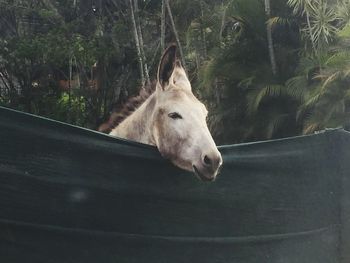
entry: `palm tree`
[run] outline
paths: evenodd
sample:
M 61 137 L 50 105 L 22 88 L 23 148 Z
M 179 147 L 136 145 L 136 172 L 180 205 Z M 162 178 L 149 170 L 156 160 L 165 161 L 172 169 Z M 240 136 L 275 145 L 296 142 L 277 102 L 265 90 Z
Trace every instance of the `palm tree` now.
M 348 47 L 348 42 L 350 38 L 349 30 L 349 26 L 347 26 L 339 31 L 337 35 L 338 36 L 337 43 L 329 47 L 328 48 L 328 52 L 324 55 L 322 72 L 317 74 L 313 77 L 315 84 L 309 87 L 309 92 L 305 94 L 304 102 L 299 107 L 300 116 L 304 118 L 304 124 L 303 133 L 309 133 L 314 131 L 317 129 L 321 129 L 329 127 L 337 127 L 346 125 L 349 119 L 350 87 L 349 89 L 350 79 L 350 50 Z
M 299 15 L 302 17 L 306 16 L 306 24 L 301 26 L 301 32 L 303 33 L 307 40 L 311 42 L 313 52 L 318 59 L 321 60 L 323 49 L 327 47 L 332 41 L 337 31 L 337 27 L 334 25 L 337 19 L 335 8 L 341 9 L 338 6 L 333 6 L 326 0 L 288 0 L 288 5 L 292 7 L 295 15 Z
M 209 42 L 208 49 L 209 58 L 200 69 L 198 87 L 211 104 L 212 114 L 209 119 L 212 128 L 217 137 L 224 141 L 236 142 L 244 140 L 254 140 L 279 136 L 277 131 L 282 131 L 287 126 L 294 121 L 295 117 L 289 105 L 283 97 L 283 103 L 279 102 L 280 98 L 264 100 L 263 95 L 265 87 L 269 86 L 267 94 L 280 85 L 273 83 L 277 81 L 271 66 L 275 61 L 275 50 L 271 49 L 273 42 L 268 40 L 268 36 L 272 37 L 272 26 L 268 26 L 271 34 L 266 34 L 266 17 L 265 6 L 259 1 L 252 0 L 246 1 L 230 1 L 219 9 L 216 16 L 212 11 L 213 24 L 220 26 L 210 26 Z M 278 54 L 282 64 L 289 56 L 284 52 L 291 52 L 287 48 Z M 200 27 L 197 23 L 192 23 L 191 33 L 198 38 L 199 34 L 193 34 L 194 30 Z M 219 100 L 213 100 L 217 95 L 221 96 Z M 289 134 L 296 129 L 291 128 Z M 261 97 L 260 102 L 257 96 Z

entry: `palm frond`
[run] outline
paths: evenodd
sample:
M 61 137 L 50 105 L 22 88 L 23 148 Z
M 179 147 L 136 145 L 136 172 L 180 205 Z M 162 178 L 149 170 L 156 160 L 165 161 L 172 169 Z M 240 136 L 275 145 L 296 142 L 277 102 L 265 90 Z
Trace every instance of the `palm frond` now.
M 306 114 L 304 114 L 303 125 L 302 133 L 305 134 L 309 134 L 315 132 L 315 131 L 323 129 L 323 116 L 316 111 L 310 111 Z
M 307 78 L 304 75 L 298 76 L 288 79 L 285 84 L 286 88 L 287 94 L 293 98 L 301 102 L 303 102 L 308 92 L 307 88 L 308 86 L 308 82 Z
M 304 105 L 303 103 L 300 107 L 300 109 L 303 111 L 307 110 L 307 109 L 312 107 L 315 106 L 322 96 L 323 94 L 318 93 L 320 92 L 311 92 L 314 93 L 310 95 L 309 98 L 306 99 Z
M 317 121 L 313 122 L 309 121 L 303 126 L 303 131 L 301 132 L 305 135 L 306 134 L 310 134 L 314 132 L 322 129 L 320 125 Z
M 341 24 L 344 24 L 349 23 L 350 19 L 350 1 L 348 0 L 344 0 L 342 1 L 338 1 L 336 11 L 336 16 L 341 19 Z
M 326 1 L 320 1 L 316 0 L 309 4 L 310 10 L 311 22 L 310 33 L 312 38 L 320 49 L 324 48 L 327 44 L 331 42 L 338 30 L 333 24 L 337 19 L 334 11 L 332 7 L 330 7 Z
M 315 57 L 309 56 L 305 56 L 307 57 L 304 57 L 300 60 L 299 65 L 296 72 L 299 75 L 304 75 L 307 77 L 312 70 L 313 72 L 315 68 L 319 67 L 319 62 Z
M 328 103 L 330 98 L 328 100 L 322 99 L 324 100 L 318 102 L 309 113 L 308 115 L 304 116 L 303 134 L 314 132 L 316 130 L 327 128 L 333 128 L 341 126 L 348 120 L 346 117 L 349 114 L 345 112 L 346 108 L 345 104 L 346 104 L 345 98 L 339 99 L 335 98 L 332 99 L 332 103 Z
M 350 68 L 347 68 L 343 70 L 343 77 L 345 78 L 349 78 L 350 76 Z
M 350 51 L 346 50 L 342 50 L 335 53 L 328 58 L 325 63 L 325 66 L 329 67 L 333 67 L 341 69 L 345 66 L 350 64 Z
M 238 87 L 246 89 L 252 86 L 256 77 L 255 76 L 251 76 L 242 80 L 238 83 Z
M 271 27 L 273 29 L 277 26 L 290 26 L 292 23 L 291 19 L 289 18 L 280 17 L 276 16 L 277 17 L 272 17 L 267 20 L 267 26 Z
M 284 124 L 289 115 L 285 113 L 283 114 L 277 114 L 274 116 L 272 116 L 269 118 L 269 122 L 267 126 L 266 127 L 266 138 L 271 139 L 276 131 Z
M 350 23 L 348 22 L 342 29 L 337 32 L 337 36 L 341 38 L 349 38 L 350 36 Z
M 287 3 L 287 5 L 293 8 L 293 13 L 294 15 L 298 15 L 299 14 L 304 15 L 307 9 L 307 7 L 309 0 L 288 0 Z
M 337 80 L 341 77 L 343 72 L 339 71 L 337 71 L 333 73 L 326 77 L 323 82 L 321 91 L 320 91 L 323 95 L 324 93 L 326 88 L 331 84 Z
M 284 86 L 282 85 L 267 85 L 261 89 L 251 97 L 249 98 L 247 107 L 249 115 L 257 111 L 262 101 L 268 98 L 277 98 L 282 96 L 286 94 L 286 90 Z

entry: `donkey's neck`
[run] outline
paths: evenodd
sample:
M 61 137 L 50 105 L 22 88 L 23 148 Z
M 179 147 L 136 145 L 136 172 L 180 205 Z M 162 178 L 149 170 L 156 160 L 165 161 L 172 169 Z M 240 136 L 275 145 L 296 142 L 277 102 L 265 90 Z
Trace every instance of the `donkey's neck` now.
M 156 97 L 154 92 L 145 102 L 128 117 L 123 121 L 115 128 L 110 132 L 110 135 L 122 138 L 139 142 L 147 144 L 155 145 L 151 130 L 151 121 L 153 112 L 156 102 Z

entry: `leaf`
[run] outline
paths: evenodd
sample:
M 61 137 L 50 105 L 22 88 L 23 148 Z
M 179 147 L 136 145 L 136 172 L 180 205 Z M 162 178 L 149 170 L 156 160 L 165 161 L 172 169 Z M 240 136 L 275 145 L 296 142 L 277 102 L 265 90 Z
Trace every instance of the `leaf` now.
M 269 139 L 271 139 L 276 131 L 281 127 L 289 116 L 289 114 L 276 114 L 276 116 L 272 116 L 269 118 L 269 122 L 266 129 L 266 137 Z
M 252 86 L 254 81 L 256 77 L 255 76 L 251 76 L 251 77 L 246 78 L 242 80 L 238 83 L 238 87 L 240 87 L 246 89 Z
M 302 75 L 303 76 L 298 76 L 288 79 L 285 84 L 287 94 L 293 98 L 294 98 L 299 101 L 302 102 L 304 101 L 308 91 L 307 92 L 308 85 L 306 77 Z
M 318 130 L 321 130 L 320 125 L 317 123 L 312 123 L 310 122 L 305 125 L 304 126 L 303 130 L 303 134 L 309 134 L 314 132 Z
M 267 85 L 257 92 L 248 102 L 248 112 L 251 114 L 257 111 L 262 101 L 268 98 L 277 98 L 282 96 L 286 94 L 284 85 Z
M 276 16 L 277 17 L 272 17 L 268 19 L 266 23 L 268 24 L 266 25 L 272 28 L 275 28 L 277 26 L 290 26 L 291 24 L 291 23 L 290 19 Z

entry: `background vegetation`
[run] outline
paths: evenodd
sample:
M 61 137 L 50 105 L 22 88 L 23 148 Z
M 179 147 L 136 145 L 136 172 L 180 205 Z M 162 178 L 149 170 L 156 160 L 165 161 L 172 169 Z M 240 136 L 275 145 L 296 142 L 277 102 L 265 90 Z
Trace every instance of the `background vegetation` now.
M 25 0 L 0 0 L 0 105 L 9 107 L 94 129 L 106 119 L 112 110 L 117 109 L 126 98 L 138 92 L 139 87 L 153 79 L 161 52 L 168 42 L 177 42 L 183 55 L 183 59 L 195 92 L 210 108 L 209 124 L 218 143 L 233 143 L 306 134 L 329 127 L 350 127 L 350 0 L 128 0 Z

